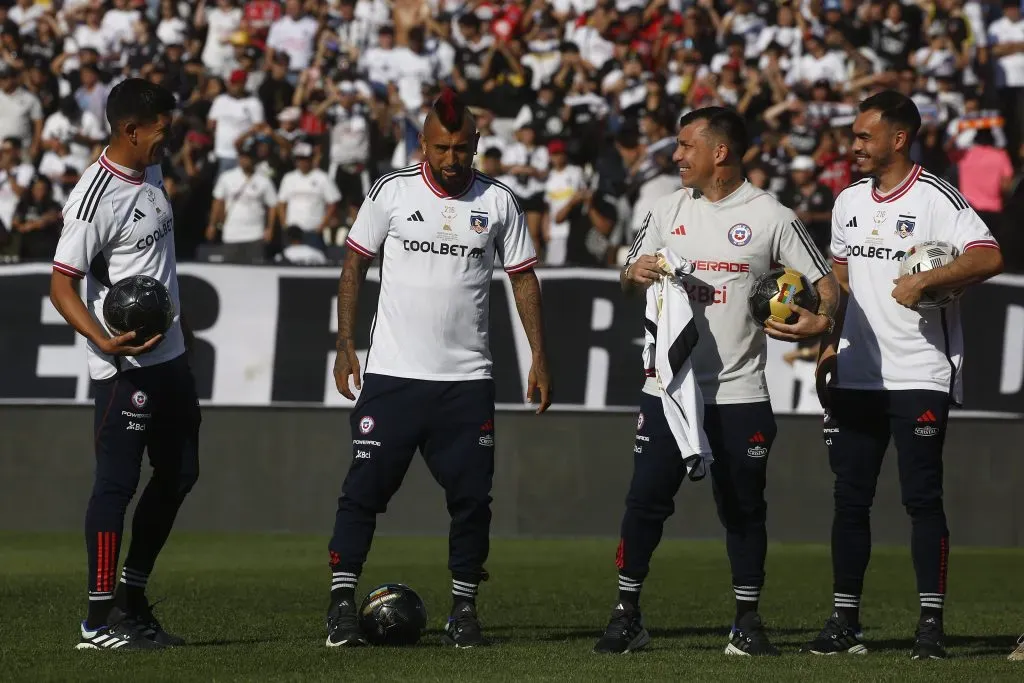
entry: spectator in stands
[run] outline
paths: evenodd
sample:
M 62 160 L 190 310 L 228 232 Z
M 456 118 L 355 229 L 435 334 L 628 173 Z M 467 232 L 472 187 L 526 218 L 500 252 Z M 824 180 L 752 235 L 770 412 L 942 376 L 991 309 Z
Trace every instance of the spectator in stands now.
M 342 196 L 342 219 L 351 224 L 355 218 L 369 184 L 368 170 L 370 149 L 370 124 L 357 106 L 357 93 L 355 85 L 350 81 L 343 81 L 336 86 L 328 82 L 328 99 L 320 106 L 330 125 L 329 140 L 329 159 L 328 176 L 333 179 Z
M 39 155 L 43 120 L 43 112 L 39 100 L 20 85 L 22 74 L 7 63 L 0 61 L 0 139 L 15 138 L 28 149 L 29 155 L 33 160 Z
M 29 191 L 22 194 L 14 212 L 11 225 L 12 231 L 20 236 L 20 259 L 25 260 L 51 260 L 54 256 L 62 225 L 61 207 L 53 200 L 50 181 L 46 176 L 39 175 L 33 180 Z
M 307 266 L 319 266 L 326 265 L 327 260 L 323 251 L 306 243 L 304 230 L 298 226 L 293 225 L 288 227 L 285 231 L 286 246 L 276 260 L 290 265 Z
M 216 0 L 216 7 L 207 8 L 207 0 L 198 0 L 195 13 L 194 24 L 197 30 L 207 29 L 201 57 L 202 62 L 209 72 L 222 78 L 226 78 L 231 74 L 228 66 L 233 50 L 230 39 L 240 28 L 242 19 L 242 10 L 236 7 L 231 0 Z
M 216 97 L 213 101 L 208 116 L 208 126 L 214 133 L 214 151 L 218 159 L 220 173 L 234 168 L 238 164 L 236 143 L 241 136 L 253 126 L 264 121 L 263 107 L 258 98 L 246 93 L 245 88 L 247 76 L 245 71 L 237 70 L 232 72 L 228 81 L 227 92 Z
M 6 137 L 0 145 L 0 221 L 10 232 L 15 211 L 18 203 L 28 190 L 35 175 L 35 168 L 30 164 L 22 161 L 22 148 L 21 139 L 17 137 Z
M 794 158 L 790 164 L 790 180 L 779 194 L 779 202 L 793 210 L 804 225 L 821 253 L 828 254 L 831 240 L 831 217 L 834 200 L 834 196 L 830 188 L 818 181 L 816 173 L 818 169 L 811 156 L 801 155 Z
M 960 190 L 964 197 L 975 210 L 997 238 L 1001 238 L 1002 226 L 999 219 L 1004 207 L 1004 199 L 1013 190 L 1014 172 L 1009 156 L 1005 150 L 996 146 L 992 131 L 988 129 L 974 130 L 973 142 L 957 163 L 957 174 Z
M 516 195 L 521 208 L 526 214 L 529 231 L 537 253 L 542 255 L 541 222 L 545 208 L 544 201 L 544 183 L 548 175 L 549 161 L 547 148 L 536 144 L 537 133 L 535 125 L 531 123 L 520 127 L 515 133 L 516 141 L 506 146 L 502 154 L 503 175 L 501 179 Z
M 570 204 L 578 192 L 587 189 L 583 170 L 578 166 L 569 163 L 565 142 L 557 138 L 547 144 L 551 167 L 545 182 L 545 195 L 546 207 L 543 233 L 545 264 L 551 266 L 564 265 L 566 261 L 568 241 L 570 231 L 569 214 L 572 208 Z
M 240 263 L 256 263 L 264 258 L 266 244 L 272 240 L 277 200 L 277 193 L 271 180 L 264 175 L 256 173 L 252 142 L 247 140 L 239 146 L 237 166 L 220 174 L 213 191 L 214 200 L 206 236 L 208 241 L 214 241 L 219 233 L 223 246 L 223 254 L 226 261 Z
M 298 226 L 303 230 L 305 243 L 322 250 L 326 244 L 324 235 L 333 225 L 341 195 L 333 180 L 321 169 L 313 167 L 313 148 L 309 143 L 301 142 L 293 146 L 293 152 L 296 168 L 285 175 L 281 182 L 278 195 L 278 217 L 281 225 Z

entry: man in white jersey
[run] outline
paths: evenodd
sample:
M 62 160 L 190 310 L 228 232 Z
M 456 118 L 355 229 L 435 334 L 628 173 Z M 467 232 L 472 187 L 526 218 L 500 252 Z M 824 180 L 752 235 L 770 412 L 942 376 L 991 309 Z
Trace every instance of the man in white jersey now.
M 910 150 L 922 120 L 915 104 L 902 94 L 887 90 L 862 101 L 854 127 L 854 153 L 861 170 L 871 176 L 844 189 L 833 208 L 831 247 L 836 275 L 844 294 L 834 331 L 823 342 L 818 367 L 819 396 L 825 409 L 824 437 L 835 478 L 832 542 L 834 610 L 821 633 L 803 650 L 820 654 L 868 652 L 860 638 L 860 598 L 871 549 L 870 510 L 884 454 L 891 438 L 897 449 L 902 499 L 912 523 L 911 548 L 921 606 L 913 659 L 944 659 L 942 619 L 948 554 L 948 532 L 942 499 L 942 452 L 949 407 L 960 402 L 960 372 L 963 350 L 959 311 L 956 302 L 940 310 L 917 310 L 923 292 L 933 288 L 958 288 L 980 282 L 1002 271 L 1002 253 L 987 227 L 954 187 L 910 161 Z M 934 239 L 952 244 L 961 253 L 950 265 L 898 278 L 901 258 L 913 244 Z
M 198 435 L 201 417 L 194 382 L 187 358 L 178 295 L 171 205 L 164 187 L 160 165 L 176 101 L 170 91 L 141 79 L 129 79 L 112 88 L 105 110 L 112 132 L 108 149 L 84 172 L 63 208 L 64 224 L 54 258 L 50 300 L 66 321 L 88 340 L 88 363 L 95 390 L 95 481 L 85 520 L 88 561 L 89 610 L 82 625 L 79 649 L 149 649 L 181 644 L 182 640 L 165 632 L 153 616 L 145 592 L 148 577 L 170 532 L 179 507 L 198 477 Z M 133 343 L 134 331 L 117 336 L 103 323 L 103 301 L 113 283 L 134 275 L 152 276 L 167 288 L 175 309 L 174 321 L 166 333 L 140 345 Z M 125 512 L 139 484 L 143 451 L 147 451 L 154 472 L 136 507 L 129 550 L 118 583 L 117 569 Z M 86 280 L 85 302 L 79 295 L 81 278 Z
M 717 106 L 692 111 L 681 119 L 674 158 L 684 187 L 654 204 L 632 246 L 621 277 L 625 292 L 642 291 L 660 277 L 655 252 L 664 247 L 694 263 L 696 270 L 685 280 L 699 337 L 689 357 L 705 403 L 704 429 L 715 457 L 711 469 L 714 496 L 726 534 L 735 598 L 735 618 L 726 653 L 738 655 L 776 655 L 757 612 L 764 575 L 767 539 L 765 491 L 768 456 L 777 431 L 765 379 L 765 332 L 784 338 L 809 338 L 829 330 L 839 291 L 827 263 L 793 212 L 744 179 L 741 161 L 749 143 L 743 121 L 734 111 Z M 687 470 L 665 417 L 653 368 L 648 367 L 637 424 L 633 476 L 627 498 L 616 562 L 619 572 L 619 598 L 605 633 L 595 646 L 595 653 L 620 653 L 644 647 L 650 640 L 639 610 L 639 594 L 666 519 L 675 511 L 673 501 Z M 763 329 L 748 314 L 747 298 L 755 279 L 779 262 L 804 273 L 820 293 L 821 305 L 816 313 L 795 306 L 799 322 Z
M 429 111 L 420 140 L 425 162 L 381 177 L 371 189 L 348 236 L 348 249 L 339 285 L 337 358 L 334 373 L 339 392 L 352 400 L 349 377 L 361 391 L 351 416 L 353 458 L 339 501 L 333 536 L 329 544 L 332 584 L 327 646 L 365 645 L 357 623 L 355 588 L 371 544 L 377 518 L 399 487 L 417 448 L 433 475 L 445 490 L 451 521 L 449 566 L 452 576 L 453 607 L 444 634 L 444 641 L 459 648 L 484 644 L 474 604 L 479 583 L 488 577 L 484 567 L 489 548 L 490 494 L 494 463 L 494 388 L 488 344 L 489 294 L 494 263 L 499 259 L 511 280 L 514 296 L 533 355 L 527 390 L 528 401 L 540 390 L 539 414 L 548 408 L 550 387 L 544 348 L 539 284 L 533 269 L 537 259 L 520 205 L 506 185 L 471 169 L 478 138 L 475 122 L 452 90 L 445 90 Z M 366 359 L 365 385 L 361 386 L 360 369 L 354 345 L 354 325 L 359 288 L 372 261 L 381 256 L 381 289 Z

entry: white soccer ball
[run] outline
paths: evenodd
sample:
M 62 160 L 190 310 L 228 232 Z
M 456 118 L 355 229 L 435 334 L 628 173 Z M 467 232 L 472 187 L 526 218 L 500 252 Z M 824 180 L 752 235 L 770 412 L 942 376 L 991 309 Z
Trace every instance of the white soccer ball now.
M 908 275 L 929 270 L 951 264 L 959 255 L 959 250 L 950 243 L 939 241 L 926 241 L 915 245 L 908 250 L 900 265 L 900 276 Z M 963 289 L 934 289 L 925 292 L 918 304 L 918 308 L 926 310 L 943 308 L 959 298 L 962 293 Z

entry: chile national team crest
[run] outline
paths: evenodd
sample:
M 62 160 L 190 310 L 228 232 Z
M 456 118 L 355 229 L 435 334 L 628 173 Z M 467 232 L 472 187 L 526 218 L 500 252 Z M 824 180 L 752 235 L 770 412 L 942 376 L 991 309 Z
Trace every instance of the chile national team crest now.
M 489 217 L 486 213 L 474 211 L 472 211 L 470 215 L 470 229 L 477 234 L 484 234 L 488 232 L 489 228 Z
M 374 419 L 370 416 L 365 416 L 360 419 L 359 424 L 359 429 L 362 434 L 365 435 L 369 434 L 375 427 L 375 423 Z
M 148 398 L 147 394 L 140 390 L 134 392 L 131 396 L 131 401 L 133 405 L 136 409 L 142 409 L 146 406 L 148 402 Z
M 645 420 L 644 414 L 641 411 L 638 415 L 637 424 L 637 431 L 641 430 L 644 424 Z
M 752 230 L 748 225 L 740 223 L 730 227 L 728 237 L 729 241 L 735 246 L 740 247 L 747 245 L 750 241 L 752 237 Z

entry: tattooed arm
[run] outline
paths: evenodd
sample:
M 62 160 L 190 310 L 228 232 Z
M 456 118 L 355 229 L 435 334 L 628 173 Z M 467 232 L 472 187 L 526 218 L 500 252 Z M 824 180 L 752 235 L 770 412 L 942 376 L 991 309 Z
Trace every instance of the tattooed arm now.
M 544 342 L 541 295 L 539 282 L 533 268 L 525 271 L 509 274 L 517 309 L 530 345 L 532 354 L 532 362 L 528 380 L 527 401 L 533 403 L 535 390 L 540 390 L 540 404 L 536 411 L 537 414 L 543 413 L 551 404 L 551 382 L 548 372 Z
M 356 313 L 359 293 L 372 260 L 363 256 L 353 249 L 349 249 L 346 254 L 339 282 L 337 311 L 338 331 L 336 346 L 337 353 L 333 372 L 338 390 L 342 395 L 351 400 L 355 400 L 355 396 L 349 386 L 348 379 L 351 374 L 356 390 L 361 388 L 360 366 L 356 353 L 354 338 Z

